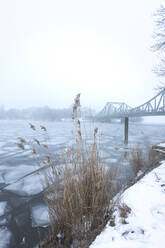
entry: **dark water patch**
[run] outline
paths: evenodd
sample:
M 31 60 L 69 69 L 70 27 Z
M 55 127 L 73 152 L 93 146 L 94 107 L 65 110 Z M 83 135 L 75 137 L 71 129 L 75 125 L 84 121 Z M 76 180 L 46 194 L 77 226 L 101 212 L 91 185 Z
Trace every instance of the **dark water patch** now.
M 7 202 L 7 206 L 5 212 L 5 213 L 0 219 L 1 220 L 5 219 L 6 221 L 4 225 L 0 225 L 8 228 L 8 229 L 12 234 L 10 242 L 8 247 L 10 248 L 23 247 L 32 247 L 39 243 L 39 241 L 43 239 L 48 232 L 48 227 L 33 227 L 32 211 L 32 207 L 36 205 L 37 204 L 39 205 L 44 204 L 44 200 L 43 193 L 41 193 L 32 197 L 21 197 L 16 194 L 12 192 L 12 193 L 7 191 L 4 191 L 0 192 L 0 197 L 1 201 L 3 201 Z

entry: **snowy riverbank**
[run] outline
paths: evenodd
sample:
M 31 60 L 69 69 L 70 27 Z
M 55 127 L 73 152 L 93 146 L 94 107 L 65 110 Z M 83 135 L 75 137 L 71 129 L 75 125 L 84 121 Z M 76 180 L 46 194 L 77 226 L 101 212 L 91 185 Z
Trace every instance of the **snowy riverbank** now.
M 118 248 L 163 248 L 165 241 L 165 161 L 162 161 L 160 166 L 153 170 L 134 185 L 127 189 L 121 196 L 121 200 L 119 205 L 117 206 L 113 216 L 113 223 L 112 221 L 108 223 L 105 229 L 96 239 L 89 248 L 111 248 L 109 247 Z M 122 211 L 121 205 L 125 209 Z

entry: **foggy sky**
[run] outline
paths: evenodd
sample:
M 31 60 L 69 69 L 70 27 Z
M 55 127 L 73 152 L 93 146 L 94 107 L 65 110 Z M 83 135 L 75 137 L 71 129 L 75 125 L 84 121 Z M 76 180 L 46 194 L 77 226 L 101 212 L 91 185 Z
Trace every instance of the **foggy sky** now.
M 154 28 L 153 13 L 165 1 L 155 0 L 82 0 L 11 0 L 0 0 L 0 105 L 4 104 L 6 108 L 16 107 L 17 108 L 24 108 L 32 106 L 42 106 L 47 105 L 54 108 L 61 107 L 68 107 L 73 101 L 74 96 L 78 93 L 82 94 L 82 105 L 99 109 L 103 107 L 107 101 L 124 101 L 133 107 L 141 104 L 151 98 L 155 93 L 153 89 L 159 82 L 159 80 L 152 71 L 153 67 L 157 64 L 158 60 L 151 50 L 153 30 Z

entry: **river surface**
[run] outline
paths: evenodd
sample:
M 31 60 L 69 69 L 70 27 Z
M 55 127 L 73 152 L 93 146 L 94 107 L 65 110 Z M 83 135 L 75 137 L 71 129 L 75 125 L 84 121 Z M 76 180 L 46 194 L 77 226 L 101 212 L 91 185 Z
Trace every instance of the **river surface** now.
M 62 147 L 72 145 L 72 121 L 52 122 L 31 122 L 36 126 L 37 131 L 30 129 L 27 121 L 1 121 L 0 122 L 0 248 L 30 248 L 37 247 L 37 243 L 48 233 L 48 228 L 49 220 L 47 208 L 44 202 L 43 198 L 41 181 L 39 175 L 35 172 L 39 169 L 28 147 L 24 150 L 20 150 L 17 145 L 18 141 L 18 137 L 22 137 L 29 141 L 36 137 L 44 143 L 48 145 L 51 153 L 55 153 L 60 151 Z M 87 139 L 90 140 L 89 133 L 92 134 L 94 127 L 98 127 L 101 135 L 99 137 L 100 155 L 106 162 L 106 166 L 121 166 L 122 170 L 121 181 L 126 182 L 131 175 L 129 163 L 126 156 L 127 147 L 123 145 L 124 128 L 123 124 L 117 123 L 97 123 L 93 124 L 85 123 L 87 134 Z M 165 140 L 165 125 L 151 124 L 135 123 L 129 125 L 129 144 L 128 149 L 140 143 L 144 146 L 155 144 Z M 44 125 L 47 129 L 46 134 L 39 126 Z

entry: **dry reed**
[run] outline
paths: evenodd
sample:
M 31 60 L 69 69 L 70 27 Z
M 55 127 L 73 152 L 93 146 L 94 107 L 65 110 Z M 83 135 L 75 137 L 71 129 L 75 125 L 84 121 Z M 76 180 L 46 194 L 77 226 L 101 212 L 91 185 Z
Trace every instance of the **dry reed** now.
M 46 192 L 45 196 L 49 211 L 52 233 L 51 239 L 52 247 L 58 247 L 62 242 L 65 248 L 66 247 L 88 247 L 89 245 L 96 235 L 103 227 L 106 223 L 108 219 L 110 207 L 110 200 L 112 197 L 112 192 L 109 187 L 109 180 L 106 175 L 104 163 L 100 160 L 97 142 L 98 127 L 94 129 L 93 137 L 93 141 L 89 146 L 84 142 L 82 132 L 81 123 L 77 116 L 78 116 L 78 109 L 80 106 L 80 95 L 77 95 L 74 103 L 72 116 L 74 123 L 74 128 L 75 146 L 73 145 L 71 149 L 67 150 L 63 155 L 63 167 L 58 168 L 53 164 L 51 167 L 51 173 L 45 175 L 46 188 Z
M 137 176 L 139 174 L 140 177 L 145 174 L 151 169 L 153 168 L 155 164 L 157 164 L 160 159 L 160 154 L 153 149 L 153 148 L 148 145 L 145 149 L 138 145 L 136 147 L 131 150 L 130 157 L 130 163 L 132 167 L 135 176 Z
M 112 170 L 107 173 L 105 169 L 105 163 L 100 159 L 98 143 L 98 128 L 94 128 L 92 142 L 88 145 L 83 136 L 81 122 L 78 117 L 80 112 L 80 94 L 78 94 L 74 101 L 72 118 L 74 123 L 73 134 L 73 144 L 71 148 L 65 149 L 63 151 L 59 161 L 60 166 L 56 164 L 52 156 L 49 152 L 49 147 L 45 144 L 41 144 L 38 139 L 34 138 L 32 143 L 30 143 L 32 153 L 37 160 L 38 156 L 38 149 L 35 147 L 44 148 L 45 152 L 42 156 L 38 163 L 41 167 L 46 166 L 47 170 L 42 170 L 44 173 L 44 179 L 42 179 L 42 183 L 45 195 L 45 199 L 48 207 L 51 227 L 51 235 L 39 246 L 43 248 L 58 247 L 64 247 L 81 248 L 89 247 L 90 244 L 94 239 L 102 230 L 110 217 L 112 212 L 112 204 L 110 207 L 110 200 L 112 199 L 115 185 L 111 180 L 118 176 Z M 22 149 L 24 149 L 24 144 L 29 143 L 24 140 L 19 139 L 18 146 Z M 36 132 L 36 127 L 30 123 L 30 128 Z M 40 126 L 41 130 L 46 131 L 46 127 Z

